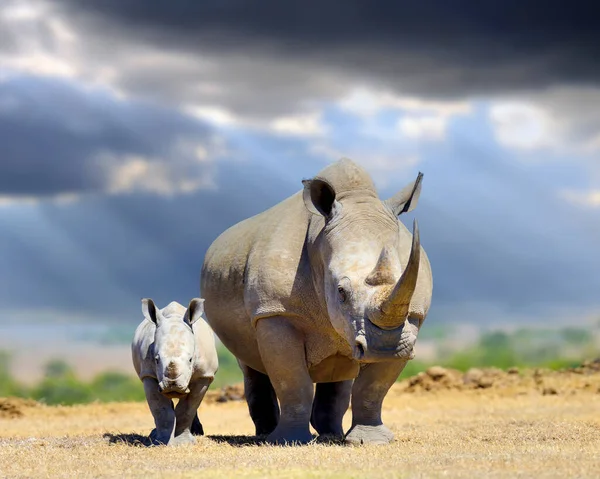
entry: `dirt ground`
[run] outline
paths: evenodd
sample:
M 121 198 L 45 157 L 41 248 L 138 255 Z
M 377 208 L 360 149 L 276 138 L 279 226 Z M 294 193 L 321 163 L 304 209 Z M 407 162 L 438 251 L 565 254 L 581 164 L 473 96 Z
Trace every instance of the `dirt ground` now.
M 203 477 L 274 477 L 293 478 L 316 477 L 338 478 L 387 477 L 600 477 L 600 362 L 590 362 L 582 367 L 565 372 L 472 370 L 465 374 L 437 367 L 395 385 L 384 403 L 384 420 L 397 436 L 391 445 L 351 447 L 336 443 L 281 447 L 261 445 L 251 436 L 253 429 L 239 385 L 223 391 L 211 391 L 199 411 L 207 436 L 200 438 L 196 445 L 176 448 L 143 446 L 152 427 L 152 418 L 144 403 L 95 404 L 69 407 L 50 407 L 26 400 L 0 399 L 0 477 Z M 344 419 L 347 427 L 350 420 L 349 412 Z

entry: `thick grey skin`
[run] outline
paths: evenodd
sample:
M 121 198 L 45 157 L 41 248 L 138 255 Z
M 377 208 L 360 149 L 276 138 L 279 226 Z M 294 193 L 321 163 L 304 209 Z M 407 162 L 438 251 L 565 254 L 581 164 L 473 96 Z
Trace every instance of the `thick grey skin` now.
M 206 319 L 224 344 L 238 359 L 244 373 L 247 400 L 257 434 L 268 434 L 267 441 L 272 443 L 307 442 L 312 439 L 309 423 L 321 434 L 341 435 L 343 416 L 352 394 L 353 424 L 345 439 L 351 443 L 387 443 L 394 436 L 381 422 L 381 405 L 387 392 L 413 354 L 416 337 L 430 307 L 432 288 L 431 269 L 425 252 L 418 246 L 416 286 L 404 309 L 386 310 L 386 324 L 381 321 L 381 308 L 391 292 L 408 265 L 413 237 L 396 216 L 415 207 L 420 187 L 420 178 L 384 203 L 378 197 L 369 175 L 350 160 L 343 159 L 320 172 L 313 180 L 305 182 L 305 189 L 266 211 L 231 227 L 215 240 L 206 254 L 201 277 L 202 294 L 206 301 Z M 312 383 L 317 383 L 315 395 Z
M 194 435 L 203 435 L 203 429 L 196 412 L 218 368 L 218 360 L 216 351 L 214 334 L 208 325 L 201 317 L 203 310 L 203 299 L 193 299 L 187 309 L 175 301 L 159 311 L 152 301 L 144 299 L 142 305 L 144 319 L 136 330 L 132 344 L 132 357 L 135 369 L 144 386 L 147 401 L 155 422 L 155 428 L 150 435 L 151 443 L 158 445 L 162 444 L 172 446 L 195 442 Z M 175 407 L 173 403 L 174 398 L 180 399 Z

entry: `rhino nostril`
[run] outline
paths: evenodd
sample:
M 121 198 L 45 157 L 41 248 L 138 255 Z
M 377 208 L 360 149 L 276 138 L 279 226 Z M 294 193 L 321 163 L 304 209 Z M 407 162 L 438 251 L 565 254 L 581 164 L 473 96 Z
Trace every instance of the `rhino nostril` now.
M 179 375 L 178 367 L 174 361 L 171 361 L 167 366 L 165 370 L 165 376 L 170 379 L 174 379 L 178 377 Z

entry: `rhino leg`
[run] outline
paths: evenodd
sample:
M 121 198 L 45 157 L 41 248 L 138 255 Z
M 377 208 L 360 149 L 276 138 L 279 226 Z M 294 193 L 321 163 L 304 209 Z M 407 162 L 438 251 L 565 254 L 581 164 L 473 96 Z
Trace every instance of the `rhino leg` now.
M 313 403 L 311 422 L 312 425 L 319 435 L 330 435 L 339 437 L 343 437 L 342 421 L 344 415 L 348 408 L 350 401 L 350 397 L 353 380 L 328 383 L 320 383 L 316 385 L 316 391 Z
M 271 433 L 276 427 L 280 416 L 280 412 L 275 391 L 268 376 L 251 368 L 240 361 L 238 361 L 244 376 L 244 389 L 250 415 L 255 425 L 256 435 L 266 435 Z
M 143 381 L 144 389 L 147 401 L 155 422 L 155 427 L 150 436 L 152 444 L 159 445 L 167 445 L 172 440 L 175 428 L 175 412 L 172 400 L 160 393 L 157 380 L 153 378 L 145 378 Z
M 204 432 L 203 427 L 198 417 L 198 416 L 197 412 L 192 422 L 191 429 L 191 431 L 192 435 L 199 436 L 203 436 Z
M 203 398 L 209 386 L 212 382 L 214 378 L 201 378 L 193 381 L 189 384 L 190 393 L 179 401 L 175 409 L 176 421 L 173 444 L 176 445 L 187 443 L 195 443 L 196 441 L 192 433 L 193 420 L 197 417 L 197 412 Z
M 260 355 L 281 406 L 281 417 L 276 427 L 267 438 L 267 442 L 275 444 L 296 443 L 307 443 L 313 439 L 309 429 L 309 423 L 311 414 L 313 397 L 313 383 L 308 371 L 306 360 L 304 337 L 292 324 L 288 318 L 282 317 L 271 317 L 261 319 L 257 322 L 256 334 Z
M 367 364 L 362 368 L 352 387 L 352 425 L 346 436 L 346 442 L 354 444 L 370 443 L 375 444 L 386 444 L 392 441 L 394 437 L 393 433 L 383 424 L 381 417 L 382 403 L 387 393 L 402 371 L 407 361 L 394 361 Z

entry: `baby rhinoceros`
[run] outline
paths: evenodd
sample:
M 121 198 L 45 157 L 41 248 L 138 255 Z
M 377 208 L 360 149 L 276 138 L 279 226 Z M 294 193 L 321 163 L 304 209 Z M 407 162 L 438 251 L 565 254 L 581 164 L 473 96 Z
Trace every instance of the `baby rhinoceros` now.
M 136 329 L 132 345 L 132 357 L 135 369 L 144 386 L 146 398 L 155 422 L 155 428 L 150 435 L 151 442 L 155 444 L 176 445 L 195 442 L 194 435 L 203 435 L 203 429 L 197 415 L 198 408 L 218 368 L 218 363 L 214 335 L 210 327 L 202 318 L 204 300 L 196 298 L 191 300 L 187 309 L 177 302 L 172 302 L 160 311 L 151 299 L 142 299 L 142 308 L 144 319 Z M 172 399 L 176 398 L 178 402 L 174 408 Z

